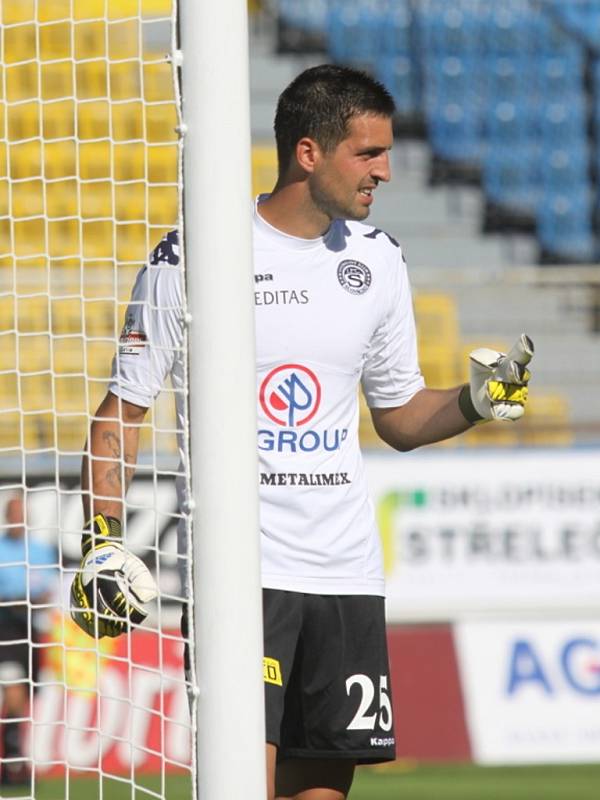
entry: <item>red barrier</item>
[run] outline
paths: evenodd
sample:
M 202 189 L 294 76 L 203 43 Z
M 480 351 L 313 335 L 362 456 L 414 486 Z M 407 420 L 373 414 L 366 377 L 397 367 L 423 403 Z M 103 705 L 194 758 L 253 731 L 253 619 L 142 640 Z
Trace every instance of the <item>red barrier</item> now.
M 74 769 L 96 768 L 102 762 L 102 769 L 111 774 L 122 774 L 134 771 L 155 772 L 164 768 L 172 770 L 186 766 L 190 760 L 189 710 L 183 677 L 182 644 L 178 631 L 165 631 L 160 636 L 148 631 L 137 631 L 132 636 L 101 643 L 105 652 L 99 656 L 92 650 L 71 648 L 64 654 L 62 647 L 51 645 L 45 649 L 45 672 L 35 702 L 31 741 L 33 759 L 41 772 L 57 770 L 56 762 L 68 763 Z
M 388 643 L 391 661 L 393 702 L 398 759 L 411 758 L 427 761 L 471 761 L 471 746 L 467 730 L 462 692 L 451 627 L 447 625 L 419 625 L 415 626 L 393 626 L 388 629 Z

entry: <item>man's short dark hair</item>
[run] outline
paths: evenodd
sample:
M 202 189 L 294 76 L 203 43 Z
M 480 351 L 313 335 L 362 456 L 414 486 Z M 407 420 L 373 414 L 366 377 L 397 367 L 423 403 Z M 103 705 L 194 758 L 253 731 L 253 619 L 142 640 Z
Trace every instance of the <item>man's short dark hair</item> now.
M 394 100 L 382 84 L 365 73 L 351 68 L 332 65 L 322 65 L 307 69 L 294 79 L 279 97 L 274 125 L 280 173 L 286 170 L 298 141 L 305 136 L 315 140 L 325 152 L 331 152 L 348 134 L 349 121 L 356 115 L 367 113 L 391 117 L 395 110 Z

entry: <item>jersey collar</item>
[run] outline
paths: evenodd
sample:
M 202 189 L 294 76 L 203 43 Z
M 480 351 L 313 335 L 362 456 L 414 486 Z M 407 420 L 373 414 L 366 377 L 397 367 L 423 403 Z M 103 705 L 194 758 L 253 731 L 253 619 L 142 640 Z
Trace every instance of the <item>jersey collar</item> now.
M 325 234 L 315 238 L 307 239 L 290 235 L 276 228 L 266 221 L 258 211 L 258 207 L 262 201 L 269 197 L 269 194 L 261 194 L 256 197 L 254 205 L 254 223 L 257 229 L 266 234 L 272 239 L 279 240 L 282 246 L 293 249 L 300 250 L 308 250 L 320 247 L 327 243 L 331 237 L 335 226 L 335 222 L 331 225 Z

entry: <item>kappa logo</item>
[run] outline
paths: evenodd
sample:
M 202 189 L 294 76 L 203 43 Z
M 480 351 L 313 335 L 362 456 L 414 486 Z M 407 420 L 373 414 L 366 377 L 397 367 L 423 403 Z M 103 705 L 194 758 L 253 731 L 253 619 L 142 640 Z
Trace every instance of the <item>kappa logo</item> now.
M 321 398 L 321 387 L 318 379 L 314 372 L 306 367 L 298 364 L 285 364 L 274 369 L 265 377 L 261 385 L 259 396 L 260 403 L 267 417 L 278 425 L 285 427 L 295 427 L 304 425 L 314 417 L 318 410 Z
M 371 284 L 372 278 L 370 269 L 364 263 L 354 260 L 344 260 L 338 265 L 337 274 L 338 280 L 341 286 L 349 293 L 355 295 L 360 295 L 365 293 L 369 288 Z

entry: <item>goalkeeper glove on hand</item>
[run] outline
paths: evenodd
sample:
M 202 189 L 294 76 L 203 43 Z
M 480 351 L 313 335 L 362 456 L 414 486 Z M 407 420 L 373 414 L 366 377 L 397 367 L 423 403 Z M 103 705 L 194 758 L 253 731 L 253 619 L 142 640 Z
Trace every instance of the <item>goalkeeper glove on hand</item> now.
M 83 559 L 79 570 L 74 577 L 71 589 L 71 617 L 86 633 L 95 638 L 114 637 L 128 631 L 131 624 L 141 624 L 148 615 L 143 606 L 157 596 L 157 589 L 154 579 L 145 564 L 136 556 L 126 551 L 120 541 L 121 525 L 117 519 L 99 514 L 93 520 L 92 533 L 85 533 L 82 542 Z
M 459 406 L 466 419 L 473 424 L 494 419 L 516 421 L 523 416 L 528 394 L 528 382 L 531 376 L 527 366 L 534 353 L 533 341 L 523 333 L 507 355 L 487 348 L 480 348 L 470 353 L 470 383 L 463 388 L 459 396 Z

